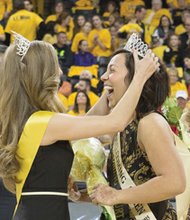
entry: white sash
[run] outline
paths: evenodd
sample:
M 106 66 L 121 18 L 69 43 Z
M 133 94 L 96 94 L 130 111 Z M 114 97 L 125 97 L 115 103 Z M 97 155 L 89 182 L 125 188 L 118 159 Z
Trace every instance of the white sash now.
M 121 157 L 120 135 L 120 133 L 117 133 L 117 135 L 114 139 L 113 148 L 113 156 L 116 170 L 118 179 L 121 189 L 124 189 L 136 186 L 131 178 L 123 165 L 123 163 Z M 152 212 L 147 204 L 128 204 L 131 210 L 131 211 L 135 217 L 136 220 L 156 220 L 156 219 Z

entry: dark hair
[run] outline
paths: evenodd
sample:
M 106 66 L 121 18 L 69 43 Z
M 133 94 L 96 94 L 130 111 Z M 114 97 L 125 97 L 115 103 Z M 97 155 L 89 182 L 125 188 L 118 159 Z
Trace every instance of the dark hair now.
M 146 9 L 145 6 L 141 5 L 137 5 L 135 9 L 135 14 L 137 12 L 141 12 L 142 9 Z
M 159 107 L 163 104 L 170 91 L 168 73 L 167 75 L 166 69 L 163 63 L 161 63 L 159 72 L 158 70 L 149 78 L 145 84 L 138 103 L 136 108 L 137 118 L 141 118 L 148 113 L 152 112 L 153 111 L 157 111 Z M 130 84 L 133 78 L 135 69 L 134 65 L 134 61 L 133 54 L 123 49 L 121 49 L 116 51 L 113 55 L 114 56 L 121 53 L 125 54 L 125 65 L 128 70 L 128 73 L 127 78 Z
M 52 35 L 52 36 L 55 35 L 55 25 L 56 25 L 55 21 L 49 21 L 46 25 L 46 33 L 48 33 Z
M 79 113 L 79 109 L 77 101 L 77 96 L 78 98 L 79 93 L 83 93 L 85 96 L 87 101 L 86 104 L 85 112 L 87 112 L 90 108 L 91 107 L 90 104 L 90 100 L 86 92 L 82 91 L 78 91 L 75 98 L 75 103 L 74 104 L 73 111 Z
M 24 2 L 20 0 L 16 0 L 16 2 L 15 0 L 13 4 L 14 6 L 14 10 L 16 11 L 20 10 L 25 9 Z
M 183 55 L 183 59 L 188 58 L 190 58 L 190 48 L 188 48 L 184 50 Z
M 84 78 L 80 78 L 79 81 L 83 81 L 87 83 L 85 84 L 90 87 L 91 87 L 91 80 L 89 79 Z

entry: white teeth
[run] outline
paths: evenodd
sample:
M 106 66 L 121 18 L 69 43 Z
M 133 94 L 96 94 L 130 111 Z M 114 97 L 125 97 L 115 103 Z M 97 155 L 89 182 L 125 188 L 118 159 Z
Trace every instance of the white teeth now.
M 112 90 L 113 88 L 110 86 L 106 85 L 105 84 L 104 89 L 108 90 Z

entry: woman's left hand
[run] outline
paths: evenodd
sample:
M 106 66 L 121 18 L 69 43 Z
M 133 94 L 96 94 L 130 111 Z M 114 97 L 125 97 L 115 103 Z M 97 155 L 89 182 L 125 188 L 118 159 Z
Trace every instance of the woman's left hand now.
M 104 184 L 98 184 L 98 185 L 94 187 L 92 193 L 91 192 L 90 197 L 92 201 L 92 203 L 99 205 L 109 205 L 111 206 L 117 204 L 117 200 L 118 190 L 115 189 Z

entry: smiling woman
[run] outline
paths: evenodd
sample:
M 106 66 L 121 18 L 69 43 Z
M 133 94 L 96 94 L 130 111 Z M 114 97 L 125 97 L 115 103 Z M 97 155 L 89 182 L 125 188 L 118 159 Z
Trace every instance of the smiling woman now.
M 183 166 L 176 149 L 172 132 L 168 124 L 162 115 L 158 111 L 159 107 L 162 105 L 169 93 L 169 86 L 168 77 L 164 65 L 160 66 L 146 83 L 144 87 L 135 111 L 133 112 L 130 123 L 119 133 L 115 134 L 110 150 L 110 154 L 108 160 L 107 171 L 109 186 L 101 184 L 96 186 L 90 197 L 95 204 L 114 205 L 116 217 L 121 220 L 128 219 L 145 219 L 141 216 L 145 216 L 149 219 L 163 220 L 164 219 L 177 220 L 176 210 L 168 200 L 172 197 L 183 192 L 185 188 L 185 178 Z M 129 89 L 131 84 L 134 79 L 135 73 L 140 67 L 136 65 L 132 53 L 123 49 L 117 51 L 113 56 L 108 66 L 107 70 L 101 78 L 104 82 L 105 88 L 108 92 L 108 105 L 112 110 L 121 101 L 124 94 Z M 138 207 L 146 212 L 138 213 Z M 127 105 L 125 118 L 127 115 L 127 110 L 129 106 Z M 155 54 L 151 54 L 155 60 Z

